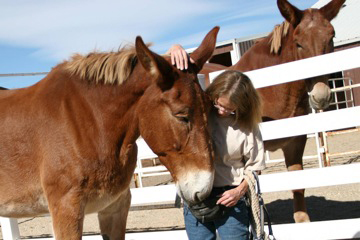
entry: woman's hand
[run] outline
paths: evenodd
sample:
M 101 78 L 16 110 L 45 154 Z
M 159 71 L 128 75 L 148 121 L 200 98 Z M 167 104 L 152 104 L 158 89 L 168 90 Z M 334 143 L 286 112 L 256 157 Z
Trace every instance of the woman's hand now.
M 235 206 L 240 199 L 242 197 L 245 195 L 248 189 L 248 184 L 245 179 L 244 179 L 241 184 L 237 187 L 224 192 L 221 197 L 217 202 L 217 204 L 221 204 L 227 206 L 225 207 L 230 207 Z
M 188 68 L 188 64 L 189 58 L 187 53 L 184 48 L 180 45 L 179 44 L 175 44 L 168 50 L 166 54 L 168 54 L 171 56 L 171 60 L 172 64 L 176 66 L 178 69 L 183 70 Z M 190 62 L 194 64 L 194 60 L 190 58 Z

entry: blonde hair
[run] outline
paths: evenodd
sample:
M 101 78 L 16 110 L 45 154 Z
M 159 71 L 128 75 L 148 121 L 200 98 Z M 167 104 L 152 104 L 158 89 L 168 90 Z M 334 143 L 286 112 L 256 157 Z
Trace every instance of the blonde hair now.
M 237 106 L 235 113 L 235 122 L 246 129 L 250 131 L 257 127 L 257 123 L 261 122 L 262 110 L 262 106 L 261 99 L 258 93 L 254 87 L 250 79 L 244 74 L 238 71 L 232 70 L 227 70 L 216 77 L 206 90 L 207 94 L 208 94 L 212 101 L 214 101 L 220 97 L 223 96 L 229 97 L 230 101 Z
M 282 24 L 278 25 L 275 26 L 273 30 L 269 35 L 270 53 L 279 54 L 281 46 L 282 46 L 282 38 L 287 36 L 290 27 L 290 23 L 286 21 L 285 20 Z
M 95 81 L 96 83 L 111 84 L 118 84 L 120 85 L 127 80 L 136 64 L 137 59 L 135 47 L 131 46 L 126 46 L 115 52 L 107 52 L 103 53 L 99 52 L 93 52 L 87 55 L 83 55 L 77 54 L 73 55 L 70 61 L 65 62 L 66 69 L 72 74 L 76 74 L 83 79 L 87 79 L 90 81 Z

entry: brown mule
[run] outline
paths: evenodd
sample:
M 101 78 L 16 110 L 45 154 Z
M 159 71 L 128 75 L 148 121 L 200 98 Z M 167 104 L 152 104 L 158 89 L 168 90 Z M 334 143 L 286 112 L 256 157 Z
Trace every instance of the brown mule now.
M 345 0 L 333 0 L 320 9 L 307 9 L 302 11 L 293 6 L 286 0 L 278 0 L 277 3 L 280 11 L 286 21 L 280 25 L 276 26 L 273 31 L 265 38 L 258 42 L 244 54 L 236 64 L 228 69 L 238 70 L 243 72 L 257 69 L 333 52 L 333 38 L 335 34 L 334 29 L 330 22 L 338 13 Z M 328 107 L 331 99 L 331 94 L 330 89 L 327 84 L 327 77 L 317 77 L 306 81 L 304 80 L 258 89 L 263 99 L 263 121 L 267 121 L 286 118 L 308 114 L 309 110 L 309 104 L 315 109 L 324 109 Z M 303 170 L 303 164 L 302 160 L 304 149 L 306 142 L 306 136 L 299 136 L 290 138 L 268 141 L 264 142 L 266 150 L 274 151 L 280 148 L 283 150 L 288 171 Z M 310 221 L 306 208 L 303 189 L 293 191 L 294 197 L 294 218 L 296 222 L 305 222 Z M 205 65 L 201 73 L 207 73 L 227 68 L 214 64 Z
M 91 53 L 85 56 L 77 55 L 70 60 L 58 65 L 42 80 L 31 87 L 0 92 L 0 166 L 0 216 L 16 218 L 34 216 L 50 212 L 56 239 L 81 239 L 84 215 L 98 211 L 101 233 L 105 239 L 125 239 L 126 220 L 131 200 L 129 186 L 136 164 L 137 147 L 135 141 L 141 135 L 171 173 L 179 193 L 185 201 L 194 203 L 205 198 L 211 190 L 214 175 L 213 164 L 213 152 L 209 134 L 206 129 L 208 102 L 197 80 L 197 73 L 213 53 L 219 28 L 217 27 L 208 33 L 201 45 L 191 56 L 195 61 L 187 71 L 180 71 L 171 65 L 169 58 L 162 57 L 150 51 L 138 36 L 135 48 L 108 53 Z

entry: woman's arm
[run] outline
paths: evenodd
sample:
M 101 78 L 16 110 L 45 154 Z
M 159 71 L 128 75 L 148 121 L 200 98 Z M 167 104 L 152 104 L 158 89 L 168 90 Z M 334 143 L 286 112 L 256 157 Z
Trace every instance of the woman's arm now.
M 245 164 L 244 170 L 253 171 L 260 171 L 265 169 L 265 152 L 264 145 L 261 134 L 260 130 L 257 128 L 253 130 L 253 131 L 248 137 L 247 141 L 248 143 L 244 150 L 244 156 L 246 161 Z

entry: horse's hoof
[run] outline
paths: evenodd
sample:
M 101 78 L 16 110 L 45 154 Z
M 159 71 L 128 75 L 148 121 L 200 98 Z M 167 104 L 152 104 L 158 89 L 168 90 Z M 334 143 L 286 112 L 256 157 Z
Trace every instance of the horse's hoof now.
M 294 214 L 294 219 L 296 223 L 299 223 L 310 222 L 310 220 L 309 215 L 305 212 L 297 212 L 295 213 Z

